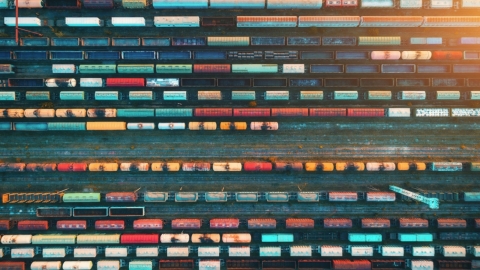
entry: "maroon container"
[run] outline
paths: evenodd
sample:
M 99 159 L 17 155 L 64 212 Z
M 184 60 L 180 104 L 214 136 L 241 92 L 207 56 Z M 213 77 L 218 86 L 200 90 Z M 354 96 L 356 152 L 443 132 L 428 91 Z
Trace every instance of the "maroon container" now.
M 199 219 L 173 219 L 171 223 L 172 229 L 200 229 L 201 225 L 201 220 Z
M 30 163 L 26 165 L 26 171 L 33 172 L 49 172 L 56 171 L 57 165 L 58 164 L 52 163 L 47 164 L 37 163 Z
M 324 221 L 324 228 L 352 228 L 352 220 L 347 218 L 325 218 Z
M 300 162 L 289 163 L 281 162 L 276 162 L 275 165 L 275 171 L 283 172 L 286 171 L 303 171 L 303 164 Z
M 248 219 L 248 229 L 275 229 L 276 227 L 276 220 L 274 219 Z
M 233 116 L 236 117 L 270 117 L 270 108 L 236 108 L 238 109 L 233 109 Z
M 195 108 L 194 111 L 194 115 L 198 117 L 231 117 L 232 115 L 232 108 Z
M 463 55 L 462 51 L 434 51 L 433 50 L 431 59 L 434 60 L 459 60 L 463 59 Z
M 58 222 L 57 220 L 56 226 L 57 230 L 86 230 L 87 226 L 87 221 L 85 220 L 59 220 Z
M 90 9 L 111 9 L 114 7 L 114 3 L 113 0 L 83 0 L 83 4 L 85 8 Z
M 314 228 L 314 221 L 313 219 L 305 218 L 289 218 L 287 219 L 286 220 L 286 228 L 289 229 L 299 229 Z
M 159 234 L 122 234 L 120 240 L 121 244 L 158 244 L 159 242 Z
M 160 260 L 159 263 L 159 268 L 161 269 L 180 270 L 189 270 L 194 269 L 195 265 L 193 260 Z
M 133 226 L 134 229 L 138 229 L 142 230 L 147 229 L 145 230 L 152 229 L 162 229 L 163 227 L 163 221 L 160 219 L 139 219 L 134 221 Z
M 21 220 L 23 221 L 18 221 L 17 226 L 18 230 L 48 230 L 48 221 L 44 220 Z
M 12 222 L 9 220 L 0 220 L 0 230 L 10 230 Z
M 134 192 L 111 192 L 106 194 L 106 201 L 109 202 L 135 202 L 137 199 L 137 194 Z
M 308 108 L 272 108 L 271 111 L 271 115 L 274 117 L 286 116 L 287 117 L 301 117 L 308 116 Z
M 230 64 L 194 64 L 194 65 L 193 69 L 194 73 L 230 73 L 231 71 L 231 69 Z
M 245 162 L 244 165 L 244 171 L 271 171 L 272 169 L 272 163 L 268 162 Z
M 428 228 L 428 221 L 427 219 L 417 218 L 400 218 L 399 223 L 400 228 Z
M 95 221 L 95 229 L 98 230 L 124 230 L 125 228 L 125 222 L 122 220 L 99 220 Z
M 465 228 L 467 227 L 467 223 L 466 220 L 462 219 L 452 218 L 437 218 L 438 228 Z
M 346 108 L 310 108 L 309 111 L 310 116 L 323 117 L 343 117 L 347 116 L 347 112 Z
M 333 269 L 337 269 L 346 270 L 350 269 L 361 270 L 370 270 L 371 268 L 371 263 L 367 260 L 333 260 Z
M 217 218 L 215 219 L 211 219 L 210 222 L 210 228 L 213 229 L 238 229 L 239 225 L 239 219 L 233 218 Z
M 107 78 L 106 81 L 106 86 L 109 87 L 144 87 L 145 85 L 145 79 L 143 78 Z
M 375 229 L 382 228 L 390 228 L 391 224 L 389 219 L 381 218 L 364 218 L 361 220 L 362 228 L 371 228 Z
M 0 270 L 25 270 L 25 262 L 18 262 L 4 261 L 0 261 Z
M 85 163 L 59 163 L 57 166 L 57 170 L 60 171 L 65 172 L 82 171 L 86 171 L 87 167 L 87 164 Z
M 348 108 L 347 111 L 347 115 L 350 117 L 384 117 L 385 115 L 385 109 L 381 108 Z

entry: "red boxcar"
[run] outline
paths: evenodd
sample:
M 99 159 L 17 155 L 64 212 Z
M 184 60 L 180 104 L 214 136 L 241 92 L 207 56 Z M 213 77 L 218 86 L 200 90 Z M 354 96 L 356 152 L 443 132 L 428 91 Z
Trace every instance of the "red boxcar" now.
M 198 117 L 231 117 L 232 115 L 232 108 L 195 108 L 194 111 L 194 115 Z
M 231 71 L 231 69 L 230 64 L 194 64 L 194 69 L 193 67 L 194 73 L 230 73 Z
M 438 228 L 465 228 L 467 227 L 467 223 L 466 220 L 462 219 L 454 218 L 437 218 Z
M 133 226 L 134 229 L 162 229 L 163 227 L 163 221 L 160 219 L 139 219 L 134 221 Z
M 269 117 L 271 116 L 270 112 L 270 108 L 235 108 L 237 109 L 233 109 L 233 116 L 236 117 Z
M 239 225 L 239 219 L 235 218 L 217 218 L 215 219 L 211 219 L 210 222 L 210 228 L 213 229 L 238 229 Z
M 87 221 L 85 220 L 59 220 L 58 222 L 57 220 L 56 226 L 57 230 L 86 230 L 87 226 Z
M 352 220 L 347 218 L 325 218 L 324 221 L 324 228 L 352 228 Z
M 159 234 L 122 234 L 120 240 L 121 244 L 158 244 L 159 242 Z
M 272 169 L 272 163 L 268 162 L 245 162 L 244 165 L 244 171 L 271 171 Z
M 25 270 L 25 262 L 18 262 L 4 261 L 0 261 L 0 270 Z
M 480 228 L 480 219 L 475 219 L 475 226 L 476 228 Z
M 94 9 L 112 9 L 114 6 L 113 0 L 84 0 L 83 3 L 83 4 L 85 8 Z
M 12 222 L 9 220 L 0 220 L 0 230 L 10 230 Z
M 297 229 L 314 228 L 314 220 L 309 218 L 290 218 L 286 219 L 286 228 L 289 229 Z
M 21 220 L 23 221 L 18 221 L 17 226 L 18 230 L 48 230 L 49 226 L 48 225 L 48 221 L 44 220 Z
M 333 260 L 333 269 L 337 269 L 346 270 L 350 269 L 361 270 L 369 270 L 371 269 L 371 265 L 370 261 L 366 260 L 360 260 L 362 259 L 358 260 Z
M 187 270 L 194 269 L 195 265 L 193 260 L 160 260 L 159 263 L 159 269 L 181 270 Z
M 87 164 L 85 163 L 59 163 L 57 166 L 57 170 L 60 171 L 66 172 L 79 171 L 86 171 L 87 169 Z
M 95 221 L 95 229 L 98 230 L 124 230 L 125 228 L 125 222 L 122 220 L 99 220 Z
M 385 115 L 385 109 L 381 108 L 348 108 L 347 111 L 347 115 L 350 117 L 384 117 Z
M 276 220 L 274 219 L 248 219 L 248 229 L 275 229 L 276 227 Z
M 433 50 L 431 59 L 434 60 L 459 60 L 463 59 L 463 55 L 462 51 L 434 51 Z
M 362 228 L 390 228 L 391 224 L 390 225 L 390 220 L 385 218 L 364 218 L 361 220 Z
M 276 162 L 275 165 L 275 171 L 281 171 L 279 172 L 290 171 L 303 171 L 303 164 L 300 162 L 289 163 L 281 162 Z
M 304 116 L 308 116 L 308 108 L 272 108 L 271 111 L 271 116 L 275 117 L 282 116 L 291 116 L 295 117 Z
M 145 85 L 145 79 L 143 78 L 107 78 L 106 81 L 106 86 L 109 87 L 144 87 Z
M 200 229 L 201 225 L 201 220 L 199 219 L 173 219 L 171 223 L 172 229 Z
M 399 223 L 400 228 L 428 228 L 428 221 L 427 219 L 417 218 L 400 218 Z
M 134 192 L 111 192 L 106 194 L 106 201 L 109 202 L 135 202 L 137 199 L 137 194 Z
M 343 117 L 347 116 L 347 112 L 346 108 L 310 108 L 309 110 L 309 114 L 310 116 L 323 117 Z
M 26 171 L 35 172 L 47 172 L 56 171 L 57 165 L 58 164 L 52 163 L 48 164 L 36 163 L 30 163 L 26 165 Z

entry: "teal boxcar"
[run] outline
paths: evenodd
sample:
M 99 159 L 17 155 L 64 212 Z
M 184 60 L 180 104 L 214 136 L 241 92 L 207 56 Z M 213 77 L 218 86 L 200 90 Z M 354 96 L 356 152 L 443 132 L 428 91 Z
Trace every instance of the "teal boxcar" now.
M 116 65 L 112 64 L 114 65 L 79 65 L 79 73 L 102 74 L 107 74 L 116 73 Z
M 118 91 L 95 91 L 95 100 L 109 101 L 110 100 L 119 100 L 119 95 Z
M 18 123 L 14 123 L 14 130 L 21 131 L 46 131 L 48 130 L 48 126 L 46 122 L 22 122 Z
M 193 115 L 193 111 L 191 108 L 179 109 L 173 108 L 175 109 L 170 109 L 164 108 L 166 109 L 155 109 L 155 113 L 156 117 L 192 117 Z
M 154 73 L 154 64 L 118 64 L 117 67 L 117 72 L 120 73 Z
M 61 100 L 85 100 L 85 95 L 84 91 L 61 91 L 59 95 Z
M 81 202 L 79 203 L 86 202 L 100 202 L 101 197 L 101 193 L 65 193 L 63 196 L 63 202 L 67 203 L 76 202 Z
M 50 92 L 48 91 L 27 91 L 25 95 L 26 96 L 26 100 L 50 100 Z
M 16 94 L 14 91 L 10 91 L 6 92 L 8 91 L 2 92 L 4 91 L 0 92 L 0 100 L 3 101 L 15 101 L 16 99 Z
M 188 73 L 192 73 L 192 65 L 190 64 L 157 64 L 156 67 L 156 73 L 168 74 L 179 73 L 183 74 Z
M 256 98 L 256 96 L 255 91 L 232 91 L 232 100 L 255 100 Z
M 155 112 L 154 109 L 143 109 L 137 108 L 139 109 L 117 109 L 117 117 L 153 117 L 155 116 Z
M 48 130 L 86 130 L 86 123 L 84 122 L 51 122 L 47 123 Z
M 380 234 L 371 234 L 353 233 L 349 233 L 348 236 L 348 240 L 351 242 L 381 242 L 382 240 L 382 235 Z
M 399 241 L 404 242 L 415 242 L 417 241 L 417 237 L 416 234 L 412 233 L 398 233 L 398 237 Z
M 416 233 L 417 242 L 432 242 L 433 240 L 433 235 L 429 233 L 418 233 L 417 235 Z
M 276 234 L 275 233 L 273 234 L 262 234 L 261 237 L 263 243 L 280 242 L 293 242 L 294 240 L 293 234 L 280 233 Z

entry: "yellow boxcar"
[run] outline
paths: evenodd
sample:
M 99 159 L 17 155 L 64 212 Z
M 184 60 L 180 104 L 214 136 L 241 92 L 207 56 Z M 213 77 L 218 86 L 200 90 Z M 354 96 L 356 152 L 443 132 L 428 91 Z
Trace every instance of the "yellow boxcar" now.
M 89 166 L 89 171 L 118 171 L 118 164 L 116 163 L 90 163 Z
M 363 171 L 365 170 L 365 166 L 364 163 L 358 162 L 350 162 L 346 163 L 338 162 L 340 163 L 336 163 L 336 171 Z
M 334 169 L 334 164 L 332 163 L 305 163 L 305 170 L 308 171 L 333 171 Z
M 223 130 L 246 130 L 247 128 L 247 123 L 245 122 L 221 122 L 220 125 L 220 129 Z
M 214 122 L 189 122 L 189 129 L 192 130 L 216 130 L 217 126 L 218 125 Z
M 179 171 L 180 169 L 180 163 L 152 163 L 151 165 L 152 171 Z
M 412 162 L 410 163 L 399 163 L 397 164 L 397 168 L 399 171 L 403 171 L 412 170 L 422 171 L 426 170 L 426 164 L 421 162 Z
M 86 122 L 86 129 L 89 130 L 126 130 L 127 123 L 125 122 Z

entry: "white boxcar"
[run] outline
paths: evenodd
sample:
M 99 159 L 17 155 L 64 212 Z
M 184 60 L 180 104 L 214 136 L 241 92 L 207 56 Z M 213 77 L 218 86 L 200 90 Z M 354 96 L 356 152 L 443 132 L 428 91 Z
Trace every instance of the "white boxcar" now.
M 480 100 L 480 91 L 471 91 L 470 95 L 470 99 L 475 100 Z
M 218 257 L 220 252 L 220 247 L 198 247 L 198 256 L 201 257 Z
M 197 92 L 198 98 L 198 100 L 222 100 L 222 96 L 221 91 L 199 91 Z
M 97 255 L 97 249 L 95 248 L 74 248 L 74 257 L 77 258 L 95 258 Z
M 480 246 L 474 246 L 472 250 L 472 254 L 476 257 L 480 257 Z
M 76 66 L 73 64 L 52 64 L 52 73 L 76 73 Z
M 213 171 L 241 171 L 242 169 L 242 164 L 240 163 L 223 163 L 215 162 L 217 163 L 213 163 Z
M 461 246 L 443 246 L 442 253 L 445 257 L 466 257 L 466 248 Z
M 11 251 L 11 258 L 15 259 L 16 258 L 32 258 L 36 255 L 35 254 L 34 248 L 12 248 Z
M 105 257 L 127 257 L 128 255 L 128 251 L 127 247 L 108 247 L 106 248 L 105 249 Z
M 1 239 L 1 244 L 31 244 L 32 239 L 32 235 L 3 235 Z
M 188 234 L 180 233 L 182 234 L 161 234 L 160 238 L 160 242 L 163 243 L 188 243 L 190 238 Z
M 18 26 L 21 27 L 38 27 L 43 25 L 41 20 L 39 18 L 35 17 L 19 17 L 18 20 Z M 15 17 L 5 17 L 4 20 L 4 24 L 7 26 L 15 26 L 16 24 L 16 22 Z
M 393 0 L 362 0 L 361 3 L 361 7 L 364 8 L 384 8 L 389 7 L 387 8 L 392 8 L 394 7 L 394 3 Z
M 430 3 L 430 8 L 452 8 L 453 6 L 453 0 L 431 0 Z
M 342 257 L 343 255 L 343 250 L 341 246 L 321 246 L 320 248 L 320 252 L 322 257 Z
M 229 253 L 229 257 L 250 257 L 250 247 L 248 246 L 242 246 L 238 247 L 230 246 L 228 247 Z
M 167 257 L 188 257 L 189 255 L 189 248 L 187 247 L 167 247 Z
M 156 9 L 207 9 L 208 7 L 208 0 L 153 0 L 153 7 Z
M 143 17 L 112 17 L 111 20 L 113 26 L 124 27 L 140 27 L 145 26 L 145 18 Z
M 373 247 L 363 246 L 349 246 L 349 250 L 352 256 L 373 256 Z
M 262 257 L 280 257 L 281 255 L 281 248 L 280 246 L 276 247 L 262 247 L 262 245 L 259 249 L 259 256 Z
M 305 65 L 303 64 L 283 64 L 283 73 L 305 73 Z
M 311 246 L 290 246 L 290 256 L 295 257 L 295 256 L 306 257 L 311 257 L 312 255 L 312 250 Z
M 131 270 L 151 270 L 153 269 L 153 265 L 152 261 L 130 261 L 129 264 L 128 269 Z
M 360 23 L 360 16 L 298 16 L 298 27 L 358 27 Z
M 461 97 L 460 91 L 437 91 L 436 99 L 439 100 L 459 100 Z
M 324 96 L 324 95 L 323 91 L 300 91 L 300 99 L 303 100 L 323 100 Z
M 403 100 L 425 100 L 426 98 L 426 91 L 401 91 L 399 92 L 398 93 L 398 99 Z
M 432 55 L 431 51 L 402 51 L 401 56 L 402 59 L 405 60 L 426 60 L 430 59 Z
M 264 9 L 265 7 L 265 0 L 210 0 L 210 8 L 227 9 Z
M 449 115 L 449 109 L 447 108 L 417 108 L 416 111 L 416 117 L 448 117 Z
M 184 130 L 185 128 L 185 123 L 158 123 L 158 129 L 161 130 Z
M 266 91 L 265 94 L 265 100 L 289 100 L 290 98 L 289 91 Z
M 66 256 L 66 253 L 65 248 L 43 248 L 42 251 L 42 257 L 45 258 L 62 258 Z
M 220 261 L 218 260 L 201 260 L 199 263 L 199 270 L 220 270 L 221 268 Z
M 65 19 L 65 23 L 67 26 L 74 27 L 98 27 L 102 26 L 101 23 L 100 19 L 97 17 L 66 17 Z
M 119 270 L 120 268 L 120 261 L 116 260 L 102 260 L 97 262 L 97 270 Z
M 466 108 L 452 108 L 452 117 L 476 117 L 480 116 L 480 109 Z
M 411 263 L 411 269 L 414 270 L 434 270 L 434 265 L 433 261 L 419 260 L 412 260 Z
M 136 250 L 136 256 L 139 257 L 157 257 L 158 255 L 158 247 L 137 247 Z
M 382 256 L 396 256 L 394 257 L 404 256 L 404 248 L 399 246 L 382 246 L 381 249 Z
M 298 0 L 294 1 L 290 0 L 266 0 L 267 4 L 267 9 L 320 9 L 322 6 L 322 0 Z
M 333 99 L 336 100 L 354 100 L 358 99 L 358 91 L 334 91 Z
M 435 256 L 435 251 L 434 247 L 426 246 L 422 246 L 424 247 L 412 247 L 412 255 L 415 256 L 422 256 L 426 257 L 431 256 L 431 257 Z
M 155 16 L 154 19 L 154 25 L 157 27 L 199 27 L 200 25 L 200 21 L 199 16 Z
M 367 163 L 366 164 L 366 170 L 369 171 L 394 171 L 396 167 L 394 162 L 384 162 L 380 163 L 376 162 L 369 162 Z
M 21 8 L 43 8 L 43 4 L 42 0 L 18 0 L 18 7 Z M 15 4 L 15 1 L 14 2 Z
M 90 270 L 93 266 L 93 265 L 92 261 L 65 261 L 63 264 L 63 269 L 66 270 Z
M 127 123 L 127 129 L 130 130 L 151 130 L 155 129 L 155 124 L 153 123 Z
M 24 112 L 24 116 L 28 118 L 51 118 L 55 117 L 55 109 L 25 109 Z
M 62 265 L 61 261 L 34 261 L 30 266 L 30 270 L 60 270 Z
M 422 0 L 400 0 L 400 8 L 403 9 L 418 8 L 422 8 L 423 6 Z
M 80 87 L 103 87 L 103 79 L 101 78 L 80 78 Z
M 462 0 L 462 8 L 476 8 L 480 7 L 480 0 Z

